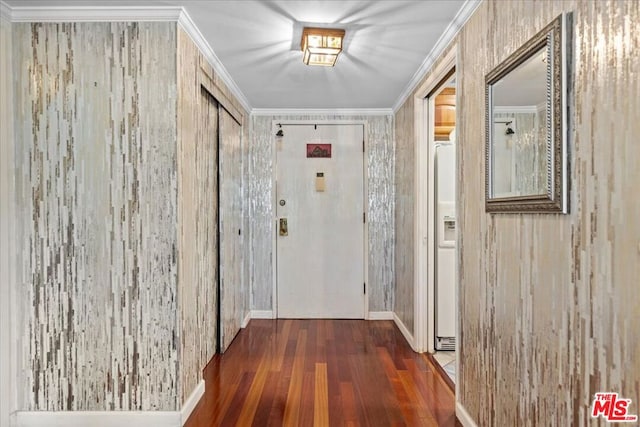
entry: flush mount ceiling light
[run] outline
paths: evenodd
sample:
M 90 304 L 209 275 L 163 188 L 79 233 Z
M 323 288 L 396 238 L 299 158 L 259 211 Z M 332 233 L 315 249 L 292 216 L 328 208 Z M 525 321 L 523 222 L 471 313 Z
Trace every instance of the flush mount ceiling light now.
M 303 62 L 307 65 L 330 66 L 334 66 L 338 56 L 342 49 L 342 43 L 345 33 L 343 29 L 315 28 L 310 28 L 304 27 L 302 35 L 301 48 L 304 53 Z

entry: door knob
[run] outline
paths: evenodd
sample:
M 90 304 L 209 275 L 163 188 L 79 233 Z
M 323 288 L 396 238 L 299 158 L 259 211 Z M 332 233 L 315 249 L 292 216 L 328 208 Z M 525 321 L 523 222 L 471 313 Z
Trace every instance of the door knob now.
M 282 236 L 287 236 L 288 234 L 288 229 L 287 218 L 280 218 L 279 221 L 279 235 Z

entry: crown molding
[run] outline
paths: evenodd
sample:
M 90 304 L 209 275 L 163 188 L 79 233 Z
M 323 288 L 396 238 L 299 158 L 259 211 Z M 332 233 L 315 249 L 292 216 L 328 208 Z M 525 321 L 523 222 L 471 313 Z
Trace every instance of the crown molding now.
M 246 111 L 250 113 L 252 109 L 248 100 L 232 78 L 206 39 L 197 27 L 186 10 L 182 8 L 178 18 L 178 23 L 192 40 L 213 68 L 215 72 Z
M 29 7 L 14 6 L 10 10 L 11 22 L 118 22 L 135 21 L 158 22 L 177 22 L 179 18 L 183 8 L 174 6 L 138 7 L 119 6 L 117 7 L 101 6 L 49 7 L 45 6 Z
M 431 69 L 435 62 L 454 39 L 460 30 L 483 0 L 467 0 L 462 6 L 452 21 L 445 30 L 438 40 L 417 71 L 416 71 L 407 85 L 392 107 L 393 111 L 396 113 L 413 92 L 430 69 Z
M 512 113 L 517 114 L 526 114 L 537 113 L 538 109 L 536 105 L 530 106 L 499 106 L 493 107 L 493 113 L 502 114 L 508 114 Z
M 279 109 L 263 108 L 255 108 L 251 110 L 251 116 L 328 116 L 386 116 L 393 115 L 393 110 L 389 108 L 379 108 L 367 109 L 363 108 L 343 109 L 289 109 L 283 108 Z

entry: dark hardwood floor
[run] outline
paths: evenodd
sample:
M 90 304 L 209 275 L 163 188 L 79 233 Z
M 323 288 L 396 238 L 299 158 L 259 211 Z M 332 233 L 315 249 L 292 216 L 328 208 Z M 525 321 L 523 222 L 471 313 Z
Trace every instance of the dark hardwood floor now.
M 455 417 L 454 395 L 431 363 L 422 355 L 414 353 L 392 321 L 330 320 L 252 320 L 246 329 L 242 330 L 224 355 L 214 357 L 204 372 L 206 388 L 205 394 L 187 422 L 185 427 L 219 426 L 460 426 Z

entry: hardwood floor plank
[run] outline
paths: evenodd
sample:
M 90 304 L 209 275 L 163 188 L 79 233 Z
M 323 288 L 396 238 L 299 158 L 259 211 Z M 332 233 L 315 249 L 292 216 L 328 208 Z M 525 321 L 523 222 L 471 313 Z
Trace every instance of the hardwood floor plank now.
M 236 426 L 401 426 L 460 426 L 455 417 L 454 396 L 430 363 L 420 354 L 414 353 L 392 321 L 332 320 L 252 320 L 248 326 L 240 332 L 225 354 L 215 356 L 203 372 L 206 384 L 205 394 L 185 426 L 190 427 Z
M 335 321 L 330 319 L 326 319 L 328 320 L 325 320 L 326 324 L 326 337 L 327 341 L 335 341 L 334 329 L 334 325 Z
M 269 370 L 269 359 L 267 355 L 265 355 L 261 361 L 247 395 L 238 420 L 238 425 L 247 426 L 252 424 L 263 390 Z
M 227 412 L 233 400 L 237 393 L 240 382 L 229 384 L 223 395 L 225 399 L 216 400 L 212 407 L 212 425 L 220 425 L 222 418 Z
M 342 406 L 340 390 L 340 368 L 337 348 L 338 344 L 335 340 L 335 336 L 333 333 L 333 321 L 328 321 L 327 347 L 326 351 L 327 359 L 327 389 L 332 391 L 328 395 L 329 403 L 329 421 L 331 426 L 340 425 L 344 419 L 344 415 Z
M 304 327 L 307 331 L 307 342 L 306 355 L 309 355 L 305 358 L 304 365 L 304 373 L 311 373 L 315 374 L 315 363 L 321 360 L 323 356 L 319 352 L 317 341 L 319 325 L 319 321 L 314 320 L 313 327 L 310 327 L 311 323 L 310 324 L 311 320 L 304 320 Z
M 344 421 L 358 424 L 359 416 L 356 408 L 355 395 L 352 384 L 349 382 L 344 382 L 340 384 L 340 394 L 341 400 L 344 416 Z
M 428 418 L 428 411 L 419 405 L 415 404 L 411 401 L 399 376 L 392 359 L 387 349 L 383 347 L 378 347 L 378 354 L 385 368 L 386 374 L 390 381 L 401 411 L 408 425 L 420 425 L 420 419 Z
M 312 426 L 314 422 L 314 392 L 315 372 L 307 372 L 305 371 L 303 375 L 303 381 L 302 392 L 300 400 L 299 420 L 297 426 Z
M 280 330 L 277 332 L 276 339 L 272 341 L 275 348 L 276 357 L 272 369 L 276 371 L 281 371 L 284 358 L 287 348 L 287 344 L 290 338 L 290 334 L 292 322 L 293 321 L 289 319 L 285 319 L 284 321 L 280 321 L 282 326 Z
M 301 329 L 298 334 L 298 337 L 294 359 L 286 402 L 283 422 L 284 426 L 298 426 L 302 388 L 304 373 L 305 354 L 307 341 L 307 329 Z
M 349 330 L 351 330 L 344 326 L 336 330 L 335 337 L 336 337 L 335 341 L 336 345 L 335 349 L 338 374 L 338 378 L 340 382 L 351 381 L 351 373 L 347 356 L 350 354 L 355 354 L 355 350 L 352 350 L 352 343 L 349 337 Z
M 271 414 L 278 397 L 277 389 L 280 373 L 275 371 L 269 371 L 265 383 L 253 420 L 252 426 L 257 427 L 262 427 L 271 423 Z M 278 421 L 280 422 L 275 425 L 281 425 L 282 416 Z
M 385 385 L 380 383 L 380 379 L 385 375 L 377 371 L 371 362 L 367 357 L 359 356 L 350 356 L 350 366 L 353 373 L 354 385 L 359 412 L 359 418 L 367 425 L 374 425 L 389 426 L 392 420 L 389 418 L 387 410 L 387 400 L 385 394 Z
M 433 371 L 429 371 L 419 370 L 413 360 L 406 360 L 405 362 L 422 399 L 424 405 L 428 407 L 432 416 L 440 426 L 453 426 L 455 422 L 455 405 L 451 398 L 447 398 L 448 391 L 439 380 L 439 375 Z M 434 386 L 440 389 L 434 390 Z
M 219 422 L 214 423 L 214 425 L 227 426 L 235 426 L 239 424 L 237 422 L 240 415 L 242 408 L 250 387 L 253 380 L 254 374 L 246 372 L 243 376 L 239 384 L 226 413 L 222 414 L 223 416 Z
M 297 338 L 300 330 L 298 321 L 294 323 L 290 320 L 285 320 L 289 326 L 287 332 L 288 336 L 287 340 L 282 339 L 282 343 L 285 345 L 281 364 L 275 366 L 277 377 L 276 393 L 274 397 L 269 416 L 268 426 L 281 427 L 284 423 L 285 408 L 287 407 L 287 397 L 289 390 L 297 346 Z M 281 331 L 285 332 L 284 327 Z
M 406 395 L 411 406 L 415 411 L 417 417 L 426 425 L 438 425 L 433 418 L 427 404 L 422 395 L 416 386 L 410 373 L 406 371 L 402 371 L 398 373 L 401 382 L 406 392 Z
M 314 427 L 329 427 L 329 415 L 327 367 L 327 363 L 317 363 L 315 373 L 314 407 Z

